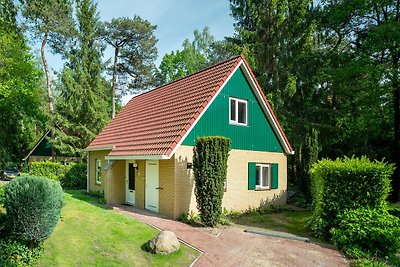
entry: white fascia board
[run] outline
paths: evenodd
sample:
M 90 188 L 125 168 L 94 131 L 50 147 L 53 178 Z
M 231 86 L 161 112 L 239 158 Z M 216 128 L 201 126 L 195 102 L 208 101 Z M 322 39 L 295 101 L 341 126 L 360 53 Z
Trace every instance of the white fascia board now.
M 140 155 L 136 156 L 105 156 L 105 160 L 153 160 L 170 159 L 165 155 Z
M 233 75 L 243 62 L 243 60 L 241 60 L 237 65 L 235 68 L 225 80 L 223 84 L 222 84 L 217 92 L 207 105 L 202 112 L 193 123 L 188 130 L 180 140 L 173 150 L 170 154 L 168 158 L 169 159 L 173 156 L 182 143 L 186 138 L 198 122 L 215 100 L 223 89 L 225 85 L 226 85 Z
M 114 146 L 110 146 L 108 147 L 92 148 L 87 148 L 84 150 L 89 151 L 98 151 L 107 150 L 111 150 L 115 147 Z
M 291 151 L 283 135 L 283 134 L 274 118 L 274 117 L 271 112 L 259 91 L 257 85 L 244 62 L 242 61 L 240 65 L 246 77 L 247 78 L 252 89 L 260 103 L 262 103 L 262 107 L 267 116 L 268 119 L 273 126 L 274 131 L 278 136 L 279 140 L 280 140 L 284 147 L 285 152 L 290 155 L 294 155 L 294 151 Z

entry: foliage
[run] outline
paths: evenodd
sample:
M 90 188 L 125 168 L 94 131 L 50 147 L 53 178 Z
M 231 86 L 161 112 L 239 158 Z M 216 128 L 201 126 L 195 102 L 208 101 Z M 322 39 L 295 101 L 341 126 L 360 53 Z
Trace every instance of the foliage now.
M 195 212 L 191 211 L 188 213 L 183 213 L 178 216 L 177 220 L 182 222 L 186 224 L 193 225 L 200 225 L 201 223 L 201 219 L 199 215 L 194 213 Z
M 66 167 L 65 175 L 63 177 L 61 181 L 61 184 L 63 188 L 65 188 L 86 189 L 87 183 L 87 164 L 85 163 L 72 163 Z
M 59 74 L 59 79 L 56 85 L 57 98 L 56 105 L 57 110 L 55 134 L 56 138 L 52 139 L 53 146 L 58 152 L 67 156 L 83 156 L 84 150 L 94 138 L 105 126 L 109 119 L 109 114 L 111 110 L 111 105 L 108 100 L 110 95 L 109 88 L 110 84 L 101 76 L 106 66 L 102 62 L 102 58 L 105 47 L 99 35 L 100 25 L 99 16 L 97 10 L 97 5 L 91 0 L 78 0 L 76 7 L 76 27 L 73 38 L 75 41 L 66 49 L 64 53 L 67 59 L 66 64 Z
M 91 196 L 96 198 L 97 199 L 97 203 L 100 204 L 106 204 L 106 201 L 104 196 L 104 192 L 102 191 L 96 191 L 90 190 L 90 191 L 86 193 Z
M 360 209 L 347 210 L 337 216 L 338 222 L 337 226 L 331 229 L 332 241 L 349 256 L 357 258 L 362 258 L 367 256 L 371 257 L 376 256 L 382 257 L 395 254 L 400 248 L 400 219 L 391 215 L 385 210 L 381 209 L 359 208 Z
M 109 22 L 103 23 L 101 33 L 106 43 L 114 48 L 114 56 L 112 90 L 111 94 L 112 102 L 112 118 L 115 118 L 115 99 L 117 95 L 117 90 L 123 95 L 132 92 L 145 90 L 158 83 L 154 78 L 155 68 L 154 61 L 157 56 L 156 40 L 154 33 L 156 26 L 151 25 L 148 21 L 141 18 L 135 14 L 134 19 L 126 18 L 121 18 L 113 19 Z M 119 78 L 120 85 L 117 89 L 117 78 Z
M 197 202 L 197 208 L 199 211 L 202 222 L 207 226 L 216 226 L 220 219 L 222 208 L 222 201 L 224 190 L 224 183 L 226 178 L 228 154 L 231 142 L 229 138 L 214 136 L 208 137 L 200 137 L 196 139 L 196 143 L 194 148 L 193 161 L 193 165 L 195 181 L 195 194 Z
M 59 219 L 61 210 L 63 203 L 64 193 L 59 183 L 44 177 L 26 176 L 17 178 L 8 183 L 6 187 L 4 204 L 7 214 L 7 221 L 11 235 L 17 239 L 36 245 L 48 238 L 53 231 Z
M 36 266 L 38 260 L 43 253 L 43 248 L 41 244 L 35 247 L 31 248 L 25 243 L 11 239 L 0 239 L 0 261 L 3 266 L 23 267 L 24 266 Z
M 37 162 L 32 162 L 31 164 L 30 171 L 30 175 L 35 176 L 47 177 L 48 178 L 60 182 L 64 180 L 65 172 L 65 167 L 62 163 L 58 162 L 46 161 L 39 161 Z
M 42 93 L 39 87 L 41 80 L 41 74 L 27 45 L 27 41 L 21 33 L 21 30 L 16 23 L 16 18 L 17 10 L 13 1 L 1 0 L 0 5 L 0 104 L 0 169 L 8 162 L 18 162 L 24 157 L 32 143 L 36 141 L 36 135 L 35 131 L 36 127 L 40 127 L 43 122 L 41 106 L 41 97 Z
M 384 262 L 380 261 L 376 259 L 372 259 L 364 258 L 362 259 L 358 259 L 353 261 L 350 266 L 355 267 L 387 267 L 388 265 Z
M 173 51 L 169 54 L 165 54 L 160 64 L 161 75 L 164 83 L 168 83 L 194 73 L 208 66 L 228 58 L 228 57 L 233 56 L 227 48 L 227 43 L 224 41 L 216 41 L 214 37 L 209 32 L 209 28 L 205 27 L 201 32 L 196 29 L 194 32 L 194 39 L 191 43 L 189 39 L 185 39 L 182 45 L 182 50 Z
M 36 37 L 41 38 L 41 55 L 47 83 L 46 82 L 49 110 L 52 120 L 51 125 L 54 129 L 54 116 L 55 112 L 54 105 L 54 99 L 51 84 L 51 79 L 49 67 L 45 55 L 45 49 L 48 41 L 54 52 L 62 53 L 65 46 L 65 36 L 69 36 L 73 28 L 72 11 L 72 0 L 20 0 L 22 7 L 22 14 L 26 19 Z
M 2 185 L 0 185 L 0 206 L 3 204 L 5 192 L 5 187 Z
M 314 164 L 311 170 L 312 190 L 313 201 L 312 206 L 314 212 L 307 227 L 317 236 L 320 237 L 329 238 L 329 230 L 334 227 L 339 223 L 337 216 L 347 209 L 356 209 L 362 207 L 377 209 L 385 209 L 387 197 L 390 191 L 390 177 L 393 172 L 393 165 L 378 161 L 372 162 L 365 157 L 357 158 L 346 158 L 333 160 L 324 159 Z

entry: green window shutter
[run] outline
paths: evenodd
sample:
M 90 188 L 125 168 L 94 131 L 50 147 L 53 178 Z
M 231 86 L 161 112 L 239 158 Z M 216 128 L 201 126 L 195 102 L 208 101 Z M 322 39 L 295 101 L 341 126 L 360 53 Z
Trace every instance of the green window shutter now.
M 248 165 L 248 190 L 255 190 L 256 186 L 256 163 L 254 162 L 249 162 Z
M 271 164 L 272 166 L 271 174 L 272 174 L 271 188 L 273 189 L 277 189 L 278 187 L 278 164 L 276 163 Z

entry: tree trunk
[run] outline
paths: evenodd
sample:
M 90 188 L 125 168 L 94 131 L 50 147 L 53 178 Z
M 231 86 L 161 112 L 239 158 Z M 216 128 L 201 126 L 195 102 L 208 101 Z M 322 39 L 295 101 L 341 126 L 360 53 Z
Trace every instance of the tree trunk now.
M 47 43 L 48 36 L 48 32 L 45 32 L 42 42 L 41 47 L 41 55 L 45 73 L 46 77 L 46 81 L 49 105 L 50 118 L 51 122 L 51 127 L 50 136 L 52 140 L 53 140 L 55 129 L 55 121 L 54 98 L 51 89 L 51 78 L 48 64 L 45 55 L 45 47 Z M 52 147 L 52 156 L 55 156 L 55 151 Z
M 49 101 L 49 109 L 52 120 L 53 122 L 54 114 L 54 99 L 51 90 L 51 79 L 48 64 L 45 55 L 45 48 L 47 41 L 48 36 L 48 32 L 46 32 L 42 41 L 41 48 L 41 55 L 44 67 L 44 69 L 46 77 L 47 85 L 47 90 Z
M 399 83 L 397 79 L 393 82 L 394 98 L 394 141 L 395 143 L 393 147 L 394 149 L 394 161 L 396 169 L 395 170 L 392 179 L 392 192 L 391 201 L 395 202 L 399 201 L 400 183 L 400 92 Z
M 117 82 L 118 75 L 117 77 L 118 65 L 118 59 L 119 47 L 117 46 L 115 47 L 114 62 L 113 70 L 112 89 L 112 118 L 116 117 L 115 116 L 116 111 L 115 110 L 115 98 Z

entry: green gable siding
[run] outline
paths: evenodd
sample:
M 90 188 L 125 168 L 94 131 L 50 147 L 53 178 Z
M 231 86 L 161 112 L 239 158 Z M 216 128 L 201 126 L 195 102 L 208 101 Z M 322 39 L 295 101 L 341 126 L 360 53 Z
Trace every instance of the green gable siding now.
M 182 143 L 184 145 L 194 145 L 196 138 L 200 136 L 211 136 L 215 135 L 229 137 L 232 141 L 231 148 L 236 149 L 275 152 L 284 152 L 280 144 L 257 100 L 241 69 L 239 67 L 211 105 L 206 111 L 192 130 Z M 233 125 L 229 124 L 229 97 L 244 99 L 248 101 L 248 126 L 243 126 Z
M 52 147 L 51 143 L 46 139 L 48 138 L 44 138 L 31 154 L 31 156 L 52 156 Z

